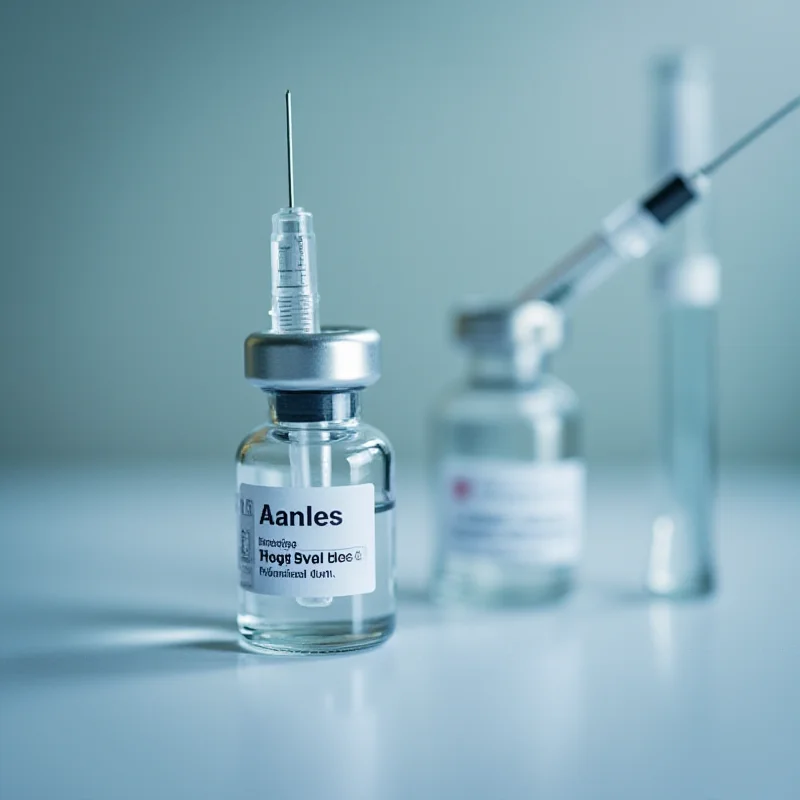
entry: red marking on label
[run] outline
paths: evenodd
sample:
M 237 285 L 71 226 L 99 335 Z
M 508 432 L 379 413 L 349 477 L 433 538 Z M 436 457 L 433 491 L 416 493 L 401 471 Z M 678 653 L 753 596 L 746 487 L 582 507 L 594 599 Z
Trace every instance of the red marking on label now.
M 453 494 L 456 499 L 465 499 L 471 492 L 472 488 L 470 482 L 465 479 L 457 479 L 453 485 Z

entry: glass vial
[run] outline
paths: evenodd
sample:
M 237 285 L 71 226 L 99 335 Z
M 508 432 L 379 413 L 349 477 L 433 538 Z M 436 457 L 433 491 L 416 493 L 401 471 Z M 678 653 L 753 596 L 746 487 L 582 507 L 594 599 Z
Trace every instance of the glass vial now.
M 378 645 L 392 634 L 395 624 L 395 571 L 393 457 L 390 444 L 381 432 L 361 421 L 359 392 L 353 388 L 312 390 L 301 387 L 317 379 L 300 380 L 298 390 L 268 388 L 270 420 L 246 436 L 237 453 L 240 582 L 238 624 L 241 640 L 248 649 L 277 654 L 320 654 L 350 651 Z M 360 331 L 324 331 L 319 334 L 288 336 L 253 334 L 246 345 L 247 375 L 256 384 L 269 387 L 285 382 L 277 373 L 284 368 L 295 376 L 298 368 L 327 371 L 329 384 L 377 380 L 377 367 L 370 365 L 370 348 L 377 347 L 377 333 L 368 330 L 369 342 L 359 341 Z
M 585 482 L 580 444 L 578 403 L 573 390 L 547 372 L 547 356 L 563 342 L 563 318 L 557 310 L 544 303 L 531 303 L 516 310 L 480 309 L 461 314 L 458 321 L 458 336 L 469 352 L 470 372 L 466 383 L 449 393 L 436 412 L 433 425 L 436 506 L 438 523 L 438 552 L 434 578 L 434 596 L 442 602 L 482 605 L 526 605 L 552 601 L 570 591 L 582 549 Z

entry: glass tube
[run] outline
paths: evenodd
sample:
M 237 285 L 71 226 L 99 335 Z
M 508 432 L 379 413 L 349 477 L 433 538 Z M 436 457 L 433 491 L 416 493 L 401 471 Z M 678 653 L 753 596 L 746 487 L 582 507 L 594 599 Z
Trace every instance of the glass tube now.
M 657 301 L 660 307 L 659 315 L 661 490 L 659 513 L 654 521 L 646 583 L 649 592 L 666 597 L 692 597 L 713 591 L 715 580 L 713 538 L 716 479 L 716 308 L 719 296 L 719 264 L 709 248 L 707 202 L 690 211 L 674 233 L 668 253 L 657 266 Z M 656 86 L 658 167 L 661 173 L 676 169 L 690 171 L 711 156 L 710 116 L 710 79 L 707 57 L 693 51 L 666 59 L 658 65 Z

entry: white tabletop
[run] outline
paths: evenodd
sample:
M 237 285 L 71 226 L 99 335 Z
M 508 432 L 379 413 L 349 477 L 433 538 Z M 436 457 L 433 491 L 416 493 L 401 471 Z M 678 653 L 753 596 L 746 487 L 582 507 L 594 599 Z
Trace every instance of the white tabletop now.
M 649 601 L 639 593 L 651 507 L 648 483 L 636 471 L 592 474 L 586 559 L 581 589 L 559 606 L 522 612 L 446 615 L 425 604 L 422 591 L 430 545 L 422 484 L 414 470 L 406 470 L 398 498 L 398 555 L 402 594 L 397 633 L 387 645 L 361 654 L 315 659 L 275 659 L 239 651 L 233 625 L 236 580 L 232 476 L 228 470 L 185 467 L 19 471 L 0 474 L 0 776 L 0 798 L 120 799 L 133 798 L 469 798 L 775 800 L 800 797 L 800 621 L 796 587 L 800 556 L 800 471 L 744 470 L 724 476 L 720 508 L 721 589 L 712 600 L 679 604 Z

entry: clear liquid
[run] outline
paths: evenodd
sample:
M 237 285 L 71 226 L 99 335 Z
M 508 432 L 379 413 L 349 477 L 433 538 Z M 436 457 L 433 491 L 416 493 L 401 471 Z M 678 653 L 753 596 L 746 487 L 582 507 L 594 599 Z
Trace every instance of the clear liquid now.
M 395 627 L 394 522 L 394 504 L 383 502 L 375 505 L 376 587 L 372 593 L 333 598 L 329 605 L 315 607 L 299 604 L 296 598 L 264 595 L 239 588 L 239 612 L 237 620 L 242 643 L 248 648 L 275 654 L 308 655 L 344 652 L 376 646 L 390 637 Z

